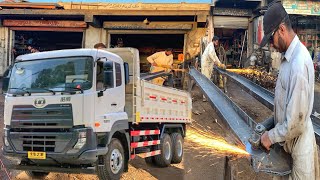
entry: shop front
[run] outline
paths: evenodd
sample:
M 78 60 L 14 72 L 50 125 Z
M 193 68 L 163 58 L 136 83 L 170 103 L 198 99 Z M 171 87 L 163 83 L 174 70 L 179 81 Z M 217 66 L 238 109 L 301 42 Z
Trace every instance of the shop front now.
M 300 40 L 308 49 L 313 60 L 317 60 L 320 52 L 320 2 L 316 0 L 311 1 L 293 0 L 284 0 L 283 5 L 286 10 L 290 16 L 290 17 L 294 30 L 297 34 Z
M 146 61 L 146 57 L 156 52 L 170 48 L 174 48 L 174 63 L 178 65 L 199 55 L 200 47 L 200 38 L 206 35 L 207 27 L 207 20 L 210 10 L 210 3 L 113 3 L 61 3 L 58 5 L 63 9 L 35 9 L 26 12 L 22 9 L 2 9 L 0 13 L 3 17 L 0 32 L 4 31 L 5 43 L 0 43 L 7 46 L 0 48 L 0 50 L 6 50 L 8 58 L 4 57 L 0 57 L 0 61 L 5 69 L 10 64 L 17 55 L 29 53 L 32 51 L 45 51 L 61 49 L 80 48 L 93 48 L 96 43 L 105 43 L 109 48 L 116 47 L 131 47 L 139 49 L 142 63 L 149 65 Z
M 46 20 L 15 20 L 5 19 L 3 22 L 3 26 L 9 28 L 10 36 L 11 51 L 12 53 L 11 60 L 13 60 L 16 56 L 36 52 L 65 49 L 81 48 L 83 45 L 83 36 L 85 29 L 87 26 L 85 22 L 77 21 L 68 21 Z
M 177 58 L 185 55 L 186 51 L 185 44 L 188 38 L 188 33 L 194 29 L 196 29 L 196 23 L 190 22 L 160 22 L 150 21 L 154 18 L 150 17 L 149 16 L 149 20 L 136 22 L 104 22 L 104 28 L 106 29 L 108 37 L 108 47 L 133 47 L 138 49 L 140 53 L 141 71 L 145 72 L 149 71 L 149 65 L 150 65 L 147 61 L 147 57 L 157 52 L 163 51 L 168 48 L 172 48 L 174 51 L 174 64 L 182 63 L 183 59 Z
M 220 38 L 220 47 L 216 50 L 219 55 L 219 59 L 225 64 L 230 67 L 234 67 L 243 66 L 244 59 L 247 59 L 248 47 L 252 42 L 248 43 L 249 37 L 249 17 L 251 17 L 251 10 L 245 9 L 221 8 L 213 8 L 213 20 L 214 34 Z

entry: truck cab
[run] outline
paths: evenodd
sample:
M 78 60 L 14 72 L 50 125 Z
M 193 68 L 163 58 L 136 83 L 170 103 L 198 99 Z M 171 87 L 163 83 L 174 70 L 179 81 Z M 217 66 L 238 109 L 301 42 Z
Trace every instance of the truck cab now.
M 128 162 L 138 152 L 135 148 L 146 146 L 153 147 L 145 151 L 146 157 L 155 156 L 159 164 L 163 167 L 167 166 L 174 161 L 178 164 L 182 159 L 182 147 L 186 129 L 185 124 L 191 121 L 191 98 L 186 92 L 153 85 L 139 78 L 139 58 L 137 49 L 120 48 L 107 50 L 85 49 L 62 50 L 30 54 L 17 57 L 11 69 L 9 78 L 3 86 L 6 91 L 4 114 L 5 132 L 3 136 L 4 145 L 3 150 L 4 155 L 17 159 L 17 163 L 8 167 L 14 169 L 25 170 L 30 177 L 45 177 L 50 172 L 79 173 L 96 173 L 100 179 L 119 179 L 122 172 L 128 170 Z M 173 142 L 179 148 L 179 152 L 172 151 Z M 168 144 L 165 148 L 161 143 Z M 170 134 L 176 140 L 172 140 Z M 163 150 L 166 154 L 162 155 Z

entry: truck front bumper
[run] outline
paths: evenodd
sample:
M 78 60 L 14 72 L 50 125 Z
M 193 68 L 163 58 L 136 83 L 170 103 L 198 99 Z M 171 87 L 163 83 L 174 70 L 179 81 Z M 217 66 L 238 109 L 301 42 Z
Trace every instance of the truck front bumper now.
M 9 146 L 3 145 L 3 154 L 8 157 L 18 159 L 19 164 L 12 164 L 15 165 L 20 165 L 18 166 L 26 165 L 30 166 L 31 165 L 41 166 L 54 166 L 58 167 L 65 166 L 89 166 L 97 162 L 99 155 L 105 155 L 108 151 L 108 147 L 97 147 L 97 142 L 96 135 L 91 128 L 78 128 L 66 133 L 67 135 L 63 137 L 63 132 L 56 135 L 55 148 L 50 151 L 40 151 L 46 153 L 46 159 L 32 159 L 28 158 L 28 150 L 24 147 L 25 143 L 21 137 L 26 137 L 25 133 L 20 133 L 10 132 L 10 129 L 6 128 L 7 136 L 5 140 Z M 74 148 L 78 141 L 80 132 L 85 132 L 86 136 L 86 141 L 84 145 L 79 149 Z M 35 132 L 33 133 L 29 133 L 27 137 L 35 137 L 48 136 L 44 133 Z M 65 139 L 68 135 L 71 139 Z M 60 136 L 64 138 L 62 141 L 60 138 Z M 31 151 L 36 151 L 38 150 L 31 149 Z M 36 142 L 35 140 L 31 143 L 33 144 Z M 29 149 L 30 144 L 27 144 Z M 39 148 L 39 145 L 34 147 Z M 19 169 L 18 167 L 13 169 Z

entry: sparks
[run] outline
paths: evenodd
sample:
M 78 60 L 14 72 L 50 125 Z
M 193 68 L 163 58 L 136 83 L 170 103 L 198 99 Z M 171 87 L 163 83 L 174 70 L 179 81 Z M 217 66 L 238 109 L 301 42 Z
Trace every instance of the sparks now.
M 243 156 L 247 156 L 250 154 L 249 153 L 237 146 L 229 144 L 226 140 L 221 137 L 205 132 L 200 130 L 196 130 L 192 128 L 188 128 L 187 132 L 186 139 L 197 144 L 203 147 L 207 147 L 212 152 L 219 155 L 228 155 Z

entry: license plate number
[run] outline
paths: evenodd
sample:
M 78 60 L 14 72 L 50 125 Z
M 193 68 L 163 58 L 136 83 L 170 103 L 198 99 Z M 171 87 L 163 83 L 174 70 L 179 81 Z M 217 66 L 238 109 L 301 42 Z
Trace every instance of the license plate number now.
M 31 159 L 46 159 L 46 152 L 42 152 L 32 151 L 28 151 L 28 158 Z

